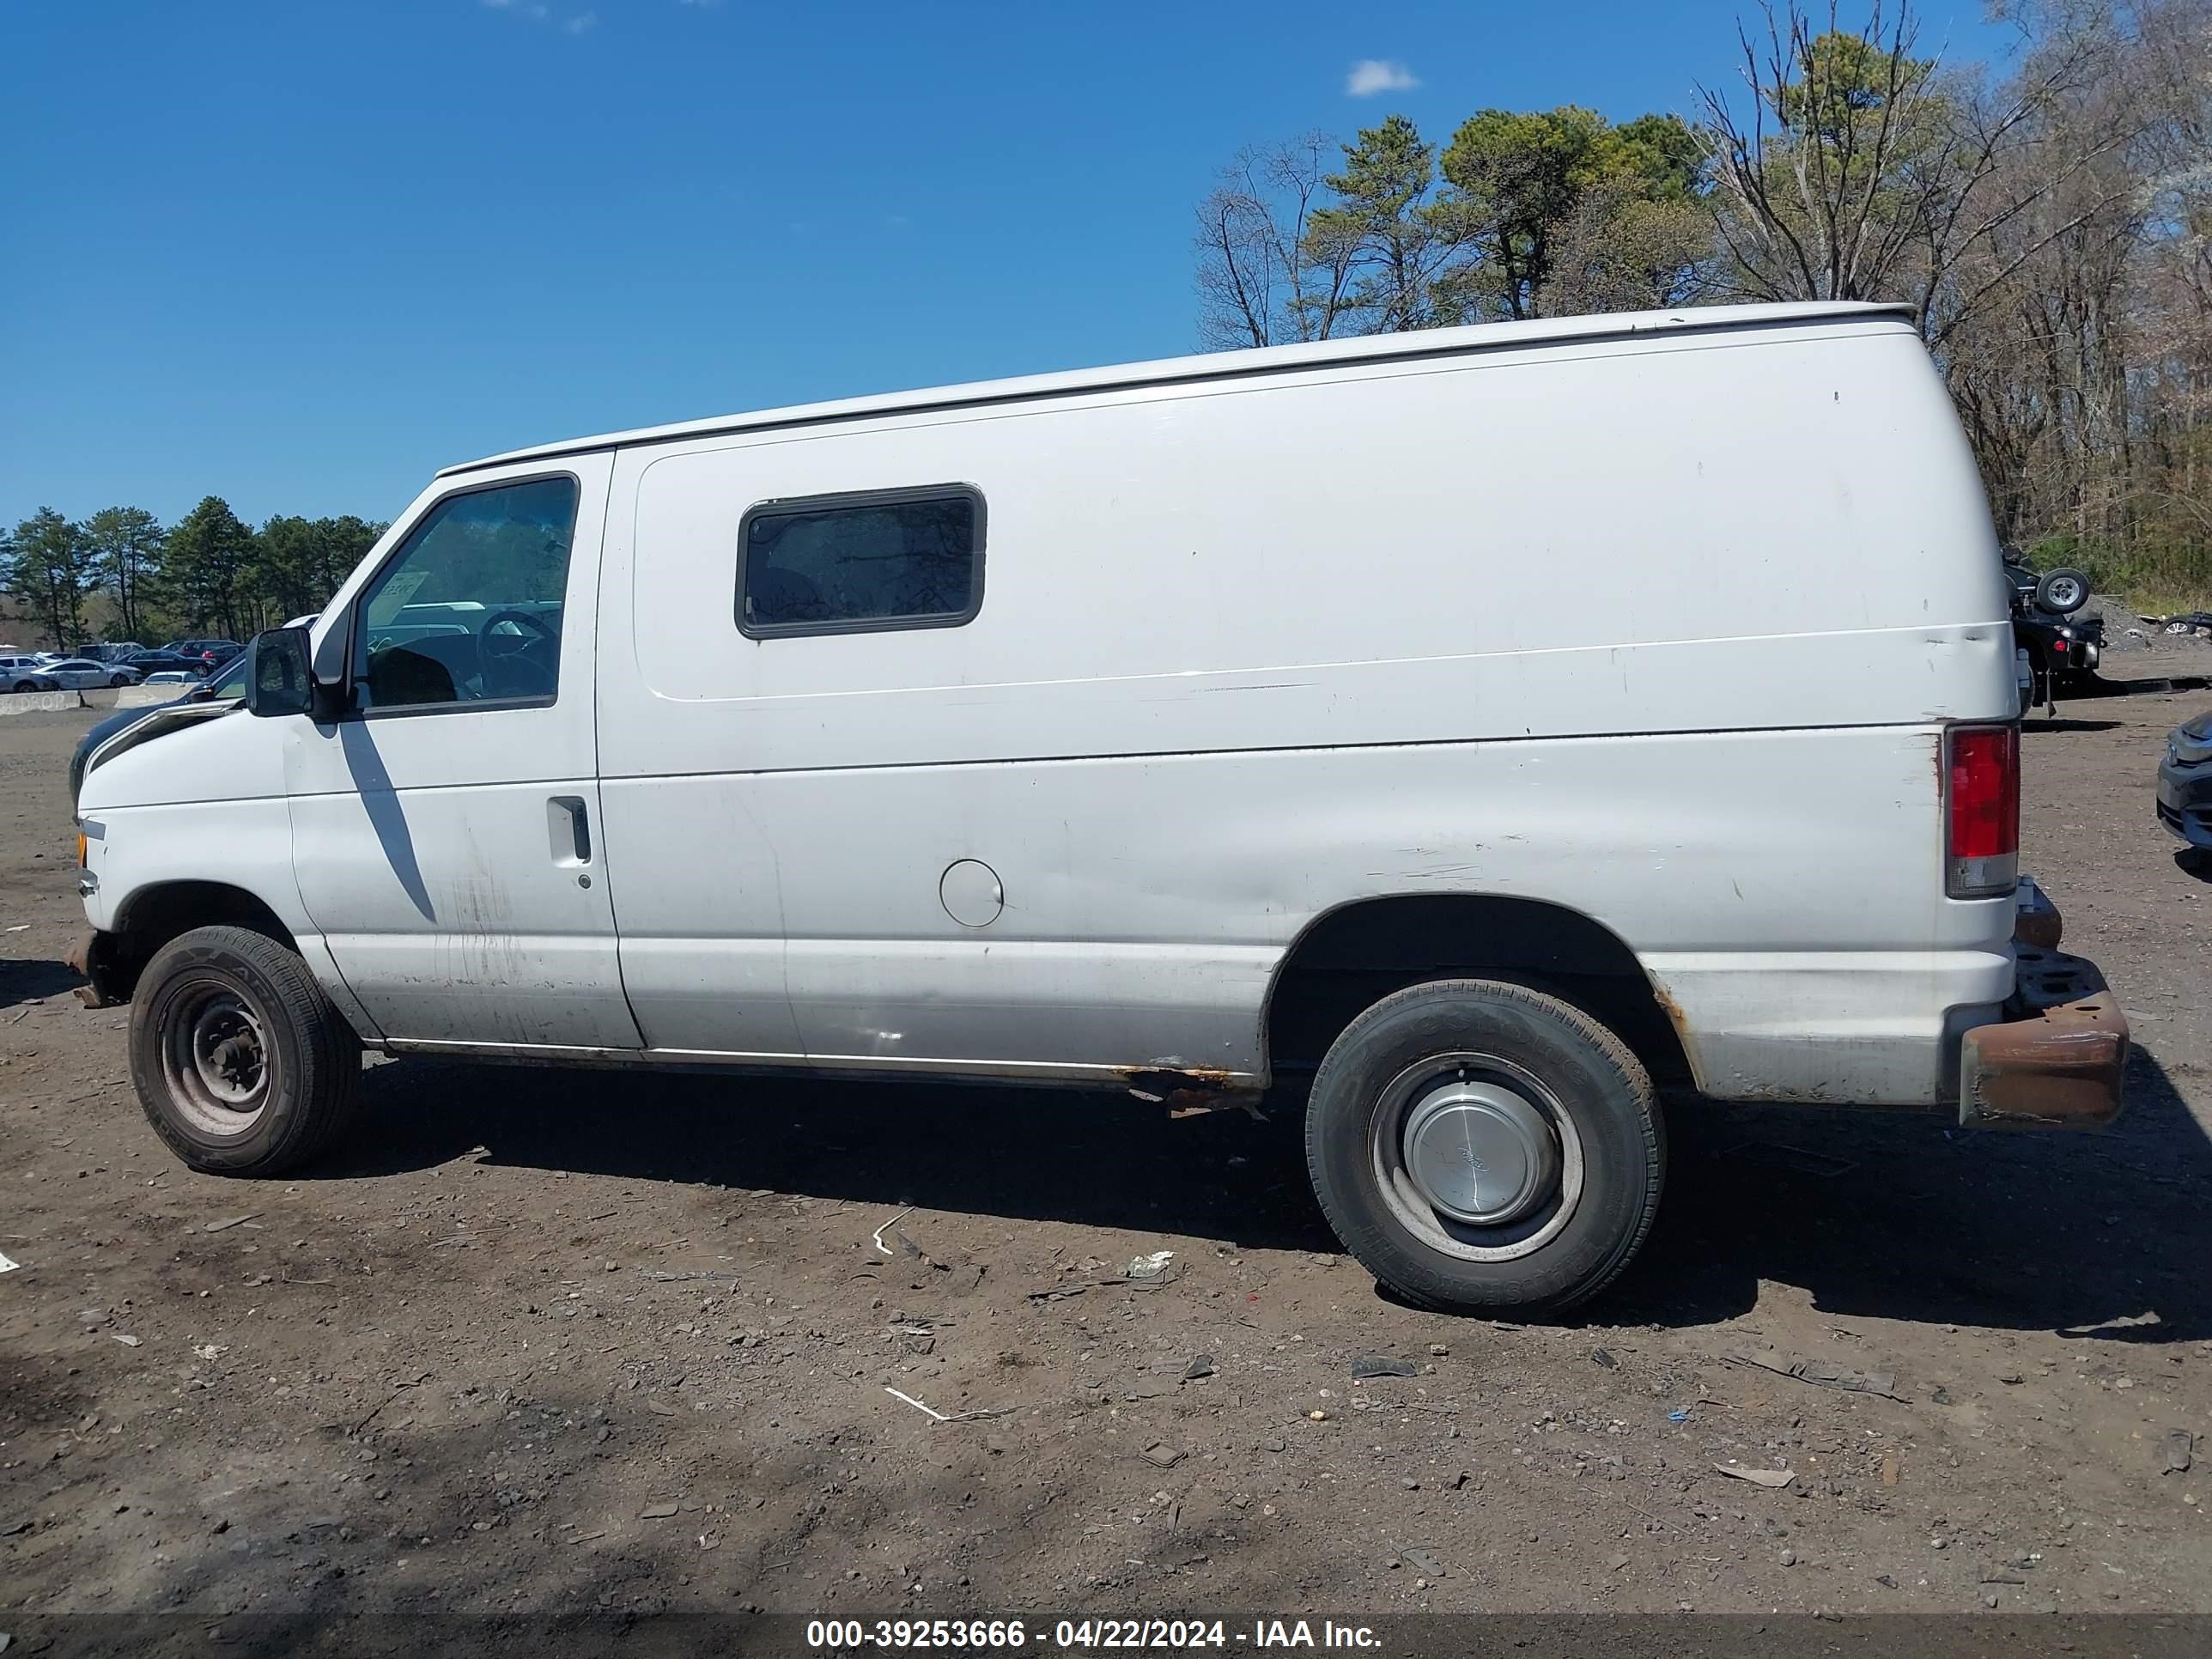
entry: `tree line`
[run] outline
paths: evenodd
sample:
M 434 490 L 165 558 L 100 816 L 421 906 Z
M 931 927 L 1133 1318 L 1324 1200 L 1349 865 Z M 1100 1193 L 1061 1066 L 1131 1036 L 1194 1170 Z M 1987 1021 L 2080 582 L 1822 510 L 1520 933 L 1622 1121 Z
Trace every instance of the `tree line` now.
M 46 507 L 0 534 L 0 588 L 64 650 L 101 638 L 152 645 L 179 635 L 214 635 L 242 641 L 260 629 L 318 610 L 387 527 L 349 515 L 313 519 L 277 514 L 256 529 L 241 520 L 222 498 L 210 495 L 173 526 L 165 526 L 152 513 L 137 507 L 108 507 L 75 521 Z
M 1742 301 L 1870 300 L 1907 304 L 1945 377 L 1976 452 L 2000 534 L 2044 560 L 2085 566 L 2101 586 L 2171 610 L 2212 594 L 2212 0 L 1995 0 L 1991 13 L 2016 31 L 2017 49 L 2004 73 L 1925 50 L 1910 0 L 1880 0 L 1860 19 L 1789 0 L 1744 23 L 1685 114 L 1651 112 L 1617 125 L 1589 109 L 1478 110 L 1439 145 L 1399 114 L 1340 144 L 1321 132 L 1245 150 L 1197 209 L 1197 286 L 1202 342 L 1224 349 L 1498 320 Z

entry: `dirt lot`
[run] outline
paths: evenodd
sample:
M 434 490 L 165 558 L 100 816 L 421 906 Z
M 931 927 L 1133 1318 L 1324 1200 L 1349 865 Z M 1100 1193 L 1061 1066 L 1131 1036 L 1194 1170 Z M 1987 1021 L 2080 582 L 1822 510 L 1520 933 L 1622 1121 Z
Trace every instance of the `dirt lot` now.
M 299 1634 L 388 1613 L 580 1611 L 614 1622 L 689 1610 L 826 1613 L 1492 1610 L 1965 1612 L 2212 1611 L 2212 890 L 2153 821 L 2151 780 L 2164 732 L 2209 700 L 2203 692 L 2081 702 L 2027 726 L 2027 855 L 2118 991 L 2138 1034 L 2130 1115 L 2105 1138 L 1963 1136 L 1931 1119 L 1676 1106 L 1669 1196 L 1641 1261 L 1577 1325 L 1527 1327 L 1443 1318 L 1396 1306 L 1331 1241 L 1307 1192 L 1294 1121 L 1225 1114 L 1172 1121 L 1133 1099 L 1036 1091 L 553 1073 L 406 1060 L 371 1068 L 364 1129 L 307 1179 L 258 1186 L 192 1176 L 160 1148 L 124 1079 L 124 1011 L 80 1010 L 59 963 L 78 921 L 61 767 L 91 714 L 18 715 L 0 728 L 0 1249 L 22 1265 L 0 1277 L 0 1632 L 65 1652 L 103 1611 L 166 1612 L 194 1637 L 258 1619 Z M 1815 1386 L 1725 1358 L 1734 1352 L 1893 1374 L 1896 1399 Z M 1180 1275 L 1152 1289 L 1109 1283 L 1133 1256 L 1166 1249 Z M 1418 1376 L 1355 1381 L 1353 1360 L 1371 1352 L 1414 1361 Z M 1796 1472 L 1778 1492 L 1716 1472 L 1728 1462 Z M 2136 653 L 2123 672 L 2174 672 L 2179 659 Z

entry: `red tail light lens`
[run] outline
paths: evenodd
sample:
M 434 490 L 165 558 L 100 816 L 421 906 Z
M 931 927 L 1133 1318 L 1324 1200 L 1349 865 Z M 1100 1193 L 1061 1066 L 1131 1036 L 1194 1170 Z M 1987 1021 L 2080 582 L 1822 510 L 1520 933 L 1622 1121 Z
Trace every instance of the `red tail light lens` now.
M 2016 885 L 2019 839 L 2019 733 L 2016 726 L 1953 726 L 1947 732 L 1946 811 L 1948 848 L 1945 890 L 1951 898 L 1984 898 L 2010 894 Z

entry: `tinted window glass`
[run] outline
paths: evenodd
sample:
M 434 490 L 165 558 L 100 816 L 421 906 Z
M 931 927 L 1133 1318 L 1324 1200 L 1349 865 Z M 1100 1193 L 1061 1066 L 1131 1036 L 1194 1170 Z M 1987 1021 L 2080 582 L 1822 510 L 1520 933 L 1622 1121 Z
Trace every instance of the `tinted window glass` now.
M 557 691 L 560 636 L 577 495 L 574 480 L 563 476 L 448 497 L 432 510 L 371 586 L 356 611 L 354 651 L 356 705 L 364 708 L 550 700 Z
M 738 617 L 748 634 L 957 624 L 973 617 L 981 599 L 981 502 L 971 490 L 945 488 L 772 503 L 755 509 L 744 520 Z

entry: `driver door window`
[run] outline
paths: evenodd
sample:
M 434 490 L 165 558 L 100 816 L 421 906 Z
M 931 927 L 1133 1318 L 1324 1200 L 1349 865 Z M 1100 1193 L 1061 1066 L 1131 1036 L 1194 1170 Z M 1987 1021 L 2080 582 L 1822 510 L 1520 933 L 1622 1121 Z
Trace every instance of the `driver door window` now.
M 355 706 L 361 710 L 550 704 L 557 697 L 563 608 L 577 509 L 578 485 L 564 474 L 456 495 L 434 507 L 370 586 L 358 606 L 353 646 Z

